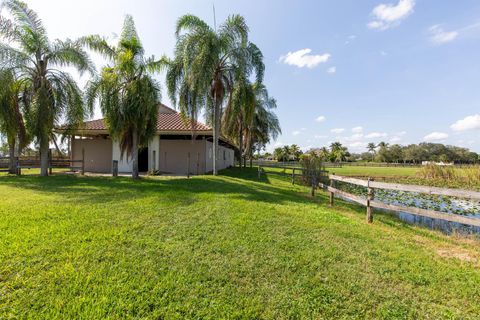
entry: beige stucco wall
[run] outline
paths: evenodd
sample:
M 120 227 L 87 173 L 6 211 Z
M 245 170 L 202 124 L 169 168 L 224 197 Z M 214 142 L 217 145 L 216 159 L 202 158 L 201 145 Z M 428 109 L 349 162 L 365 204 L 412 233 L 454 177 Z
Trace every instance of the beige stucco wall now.
M 232 149 L 221 146 L 219 146 L 217 162 L 217 169 L 220 170 L 230 167 L 234 165 L 234 150 Z M 206 151 L 206 172 L 210 172 L 213 171 L 213 142 L 206 141 L 205 147 Z
M 190 174 L 201 174 L 205 173 L 205 140 L 167 140 L 163 138 L 159 140 L 159 170 L 166 173 L 187 174 L 188 155 L 190 152 Z
M 72 142 L 72 154 L 73 160 L 82 160 L 82 149 L 86 150 L 85 151 L 85 170 L 91 172 L 97 172 L 106 173 L 111 172 L 112 160 L 112 142 L 110 139 L 97 138 L 93 139 L 74 139 Z M 75 163 L 74 166 L 79 166 L 79 163 Z

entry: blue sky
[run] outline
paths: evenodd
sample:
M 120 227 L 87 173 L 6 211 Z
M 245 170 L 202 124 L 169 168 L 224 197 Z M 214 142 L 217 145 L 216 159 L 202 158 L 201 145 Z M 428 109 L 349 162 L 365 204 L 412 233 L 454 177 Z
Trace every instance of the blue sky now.
M 403 144 L 429 141 L 460 145 L 480 152 L 480 2 L 471 0 L 454 1 L 442 0 L 397 0 L 263 1 L 259 0 L 227 1 L 215 1 L 217 22 L 221 23 L 229 14 L 238 13 L 245 17 L 251 30 L 250 37 L 264 52 L 266 67 L 265 83 L 278 102 L 278 113 L 284 134 L 268 148 L 278 145 L 295 143 L 304 148 L 322 146 L 337 140 L 345 144 L 353 151 L 365 151 L 366 143 L 384 141 Z M 133 15 L 148 54 L 171 56 L 175 42 L 174 35 L 175 22 L 181 14 L 192 13 L 213 24 L 212 1 L 146 1 L 100 1 L 32 0 L 27 2 L 41 16 L 52 38 L 73 38 L 88 34 L 97 33 L 112 37 L 120 31 L 124 15 L 128 13 Z M 103 62 L 96 56 L 95 60 L 99 65 Z M 170 104 L 164 91 L 164 102 Z

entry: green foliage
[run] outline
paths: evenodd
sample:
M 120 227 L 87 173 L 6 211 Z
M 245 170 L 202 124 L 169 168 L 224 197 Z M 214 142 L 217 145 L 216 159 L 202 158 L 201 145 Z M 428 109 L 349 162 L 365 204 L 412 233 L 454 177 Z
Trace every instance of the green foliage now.
M 152 73 L 160 70 L 160 64 L 152 57 L 145 60 L 143 47 L 137 34 L 132 16 L 126 16 L 120 38 L 116 47 L 111 47 L 99 36 L 90 36 L 80 39 L 83 44 L 109 58 L 112 65 L 105 66 L 102 70 L 101 75 L 88 83 L 86 93 L 86 102 L 89 107 L 93 108 L 95 101 L 98 100 L 106 121 L 111 136 L 119 142 L 122 157 L 126 154 L 128 158 L 133 157 L 134 164 L 138 163 L 138 148 L 147 146 L 156 131 L 156 126 L 160 97 L 160 86 L 152 76 Z M 134 165 L 132 176 L 138 178 L 138 167 Z
M 42 175 L 47 175 L 49 141 L 52 135 L 53 128 L 60 125 L 61 120 L 67 123 L 68 128 L 77 126 L 93 112 L 84 107 L 82 93 L 69 73 L 58 69 L 64 67 L 73 67 L 81 73 L 87 71 L 93 74 L 94 68 L 87 54 L 82 48 L 81 42 L 68 40 L 64 41 L 58 40 L 50 41 L 42 22 L 36 13 L 23 2 L 16 0 L 5 0 L 2 7 L 11 15 L 12 20 L 4 16 L 0 16 L 0 60 L 4 67 L 4 71 L 11 71 L 22 85 L 22 99 L 25 105 L 25 116 L 27 125 L 36 141 L 40 146 L 42 158 Z
M 214 30 L 198 17 L 191 15 L 184 15 L 177 21 L 176 36 L 177 40 L 174 60 L 164 58 L 163 62 L 167 67 L 166 83 L 170 98 L 184 116 L 196 120 L 199 110 L 205 110 L 207 123 L 212 124 L 214 144 L 213 171 L 216 175 L 217 149 L 220 132 L 222 112 L 224 108 L 235 118 L 238 114 L 241 102 L 251 101 L 242 107 L 253 108 L 253 95 L 247 84 L 250 75 L 255 75 L 255 82 L 262 83 L 264 70 L 263 56 L 260 50 L 248 40 L 248 28 L 243 17 L 236 15 L 229 16 L 227 20 L 219 26 L 218 30 Z M 246 112 L 245 117 L 253 116 L 251 112 Z

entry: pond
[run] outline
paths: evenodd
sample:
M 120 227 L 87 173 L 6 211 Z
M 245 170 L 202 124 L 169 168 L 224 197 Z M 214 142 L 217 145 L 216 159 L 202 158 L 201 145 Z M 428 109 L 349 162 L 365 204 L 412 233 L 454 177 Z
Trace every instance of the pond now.
M 441 212 L 456 215 L 460 215 L 475 219 L 480 219 L 480 201 L 450 197 L 410 192 L 380 189 L 375 189 L 375 200 L 386 204 L 402 206 L 413 207 Z M 402 220 L 409 223 L 419 225 L 447 233 L 476 234 L 480 235 L 480 227 L 465 225 L 460 223 L 447 221 L 433 218 L 414 215 L 407 212 L 401 212 L 396 215 Z M 341 190 L 358 196 L 366 199 L 367 191 L 366 187 L 355 185 L 348 183 L 336 181 L 335 187 Z

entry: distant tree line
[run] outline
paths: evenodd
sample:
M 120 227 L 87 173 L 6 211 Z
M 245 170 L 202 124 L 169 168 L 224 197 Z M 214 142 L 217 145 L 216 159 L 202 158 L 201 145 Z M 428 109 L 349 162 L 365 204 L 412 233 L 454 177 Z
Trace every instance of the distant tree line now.
M 467 148 L 437 143 L 429 143 L 411 144 L 404 146 L 397 144 L 390 145 L 384 142 L 382 142 L 377 145 L 370 143 L 367 146 L 367 152 L 360 154 L 353 154 L 351 160 L 372 160 L 377 162 L 400 163 L 420 163 L 423 161 L 445 162 L 464 163 L 477 163 L 479 160 L 479 154 L 473 152 Z
M 351 153 L 348 149 L 339 142 L 334 142 L 329 147 L 313 148 L 304 153 L 314 155 L 326 162 L 347 162 L 364 161 L 375 162 L 398 163 L 408 163 L 419 164 L 424 161 L 472 164 L 479 162 L 479 154 L 466 148 L 436 143 L 429 143 L 411 144 L 403 146 L 398 144 L 389 144 L 385 142 L 367 144 L 365 153 Z M 258 156 L 264 158 L 272 158 L 278 161 L 298 161 L 303 153 L 298 146 L 294 145 L 275 148 L 273 154 L 268 153 Z

